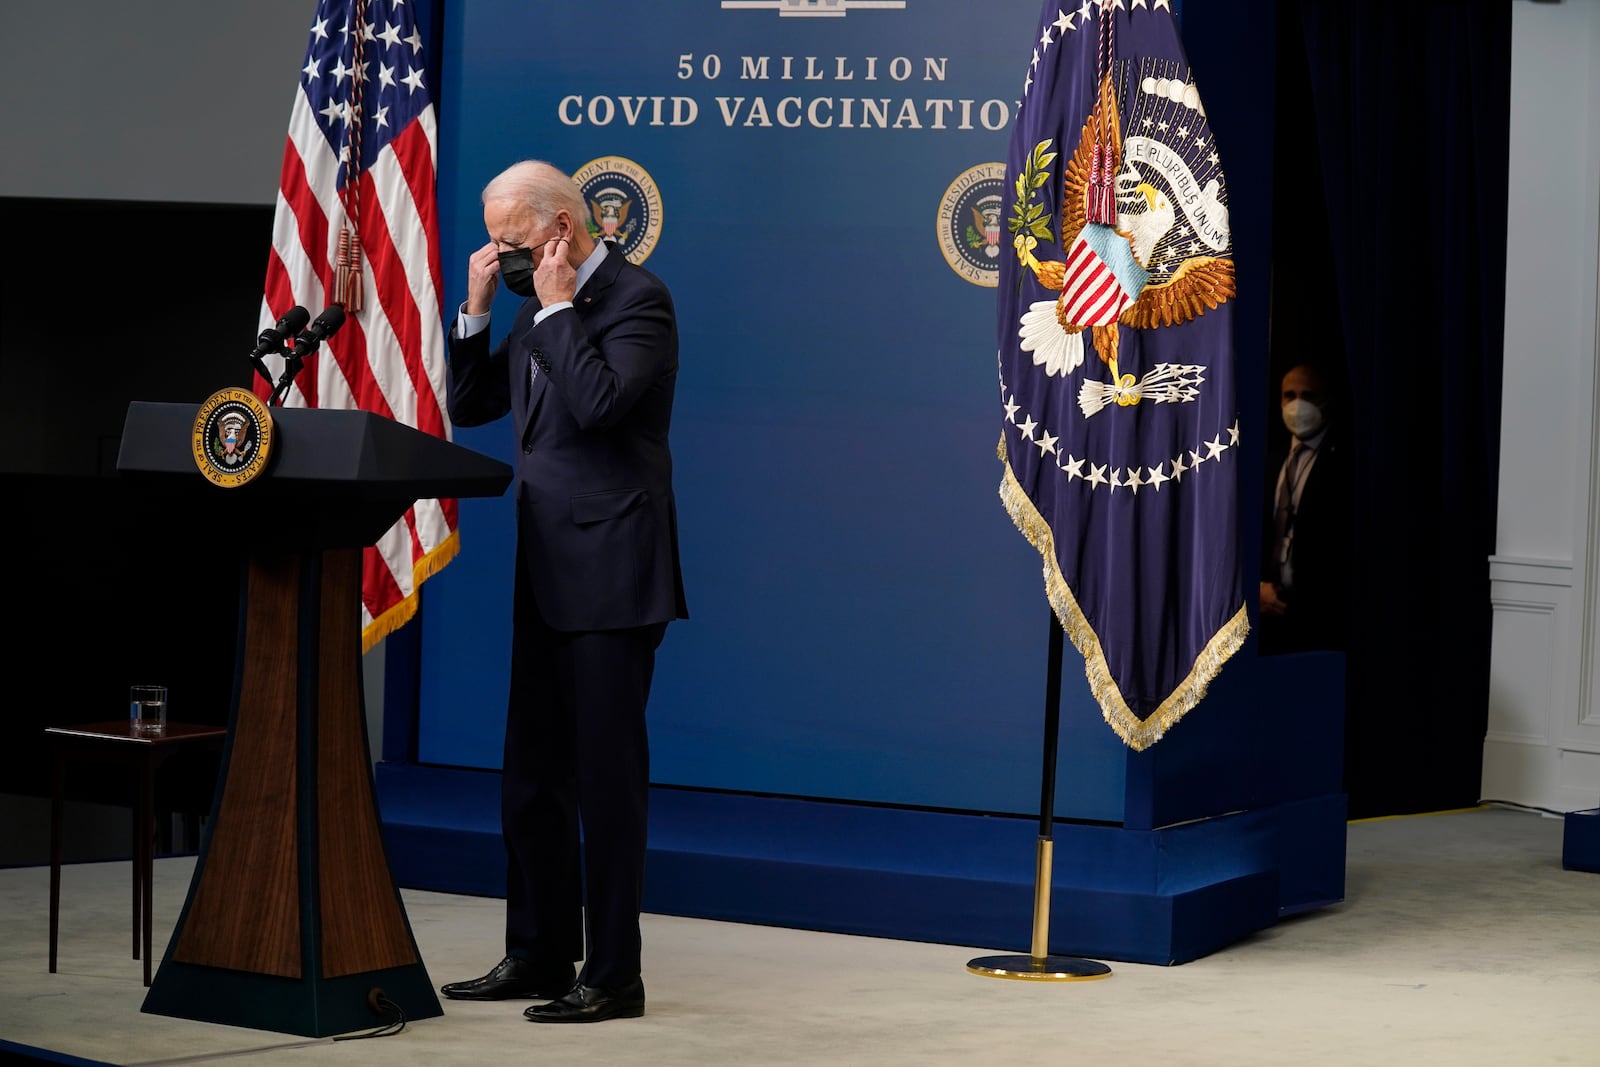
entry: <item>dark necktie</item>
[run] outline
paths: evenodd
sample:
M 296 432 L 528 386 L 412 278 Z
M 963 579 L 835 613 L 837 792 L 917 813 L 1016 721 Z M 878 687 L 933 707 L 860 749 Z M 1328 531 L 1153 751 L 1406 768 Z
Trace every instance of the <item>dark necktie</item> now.
M 1279 565 L 1286 561 L 1286 545 L 1294 510 L 1294 496 L 1301 467 L 1311 450 L 1302 443 L 1297 443 L 1290 454 L 1276 501 L 1275 520 L 1275 543 Z

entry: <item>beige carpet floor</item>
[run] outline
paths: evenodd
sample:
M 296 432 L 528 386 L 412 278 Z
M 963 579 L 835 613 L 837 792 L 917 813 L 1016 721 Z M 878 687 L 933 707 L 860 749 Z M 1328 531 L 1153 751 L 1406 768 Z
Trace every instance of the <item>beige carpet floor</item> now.
M 0 870 L 0 1039 L 113 1064 L 369 1065 L 753 1065 L 1104 1064 L 1218 1067 L 1340 1065 L 1600 1065 L 1600 875 L 1561 869 L 1561 820 L 1526 811 L 1492 807 L 1351 824 L 1345 902 L 1291 919 L 1213 955 L 1174 968 L 1116 963 L 1109 979 L 1073 982 L 1009 982 L 969 973 L 968 960 L 995 952 L 1027 952 L 1028 946 L 946 946 L 649 915 L 644 923 L 647 1016 L 575 1028 L 538 1026 L 521 1019 L 522 1004 L 444 1002 L 444 1016 L 412 1022 L 396 1035 L 361 1040 L 312 1039 L 144 1014 L 141 964 L 129 958 L 128 864 L 80 863 L 65 868 L 59 972 L 47 972 L 48 869 L 41 866 Z M 478 975 L 501 955 L 503 904 L 499 900 L 405 891 L 402 896 L 433 984 Z M 158 860 L 155 875 L 157 960 L 176 920 L 194 866 L 192 857 Z

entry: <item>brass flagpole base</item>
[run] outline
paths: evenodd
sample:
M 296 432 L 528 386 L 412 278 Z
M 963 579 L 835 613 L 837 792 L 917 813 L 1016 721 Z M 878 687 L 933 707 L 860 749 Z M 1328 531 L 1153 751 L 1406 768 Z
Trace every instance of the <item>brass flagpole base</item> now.
M 975 974 L 998 978 L 1033 981 L 1085 981 L 1109 977 L 1112 972 L 1110 967 L 1101 962 L 1075 957 L 1054 956 L 1036 957 L 1025 955 L 997 955 L 976 958 L 968 962 L 967 970 Z
M 1069 956 L 1052 956 L 1048 954 L 1050 875 L 1053 868 L 1053 840 L 1042 834 L 1036 848 L 1036 886 L 1032 955 L 1000 955 L 975 958 L 967 963 L 967 971 L 984 976 L 1026 981 L 1083 981 L 1109 977 L 1112 972 L 1109 966 L 1101 962 Z

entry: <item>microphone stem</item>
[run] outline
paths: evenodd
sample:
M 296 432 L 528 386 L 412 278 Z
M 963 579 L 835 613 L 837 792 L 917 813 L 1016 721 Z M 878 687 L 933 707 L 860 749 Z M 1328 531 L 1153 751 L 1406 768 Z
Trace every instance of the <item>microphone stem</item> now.
M 259 356 L 252 356 L 251 361 L 255 369 L 269 386 L 273 384 L 273 378 L 269 368 L 265 364 L 263 359 Z
M 281 406 L 281 402 L 294 378 L 300 370 L 300 360 L 291 353 L 286 356 L 285 370 L 276 385 L 268 401 L 269 406 Z

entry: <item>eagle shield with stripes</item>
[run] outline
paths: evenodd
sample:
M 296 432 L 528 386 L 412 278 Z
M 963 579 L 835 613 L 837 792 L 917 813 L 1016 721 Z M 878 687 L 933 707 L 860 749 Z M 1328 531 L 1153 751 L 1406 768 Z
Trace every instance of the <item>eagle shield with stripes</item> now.
M 1042 240 L 1050 240 L 1049 218 L 1035 196 L 1053 177 L 1051 165 L 1058 158 L 1053 139 L 1037 142 L 1018 176 L 1011 228 L 1019 264 L 1057 299 L 1031 302 L 1018 320 L 1018 344 L 1049 375 L 1066 377 L 1084 365 L 1086 342 L 1110 372 L 1109 382 L 1087 377 L 1078 391 L 1078 407 L 1087 418 L 1112 405 L 1130 407 L 1145 399 L 1180 403 L 1194 399 L 1204 380 L 1204 366 L 1164 363 L 1149 369 L 1119 365 L 1119 328 L 1154 329 L 1180 325 L 1233 298 L 1235 290 L 1226 190 L 1195 86 L 1176 62 L 1147 59 L 1121 64 L 1116 76 L 1106 75 L 1074 152 L 1061 165 L 1060 231 L 1066 244 L 1066 261 L 1041 260 Z M 1097 184 L 1102 194 L 1100 211 L 1095 210 Z

